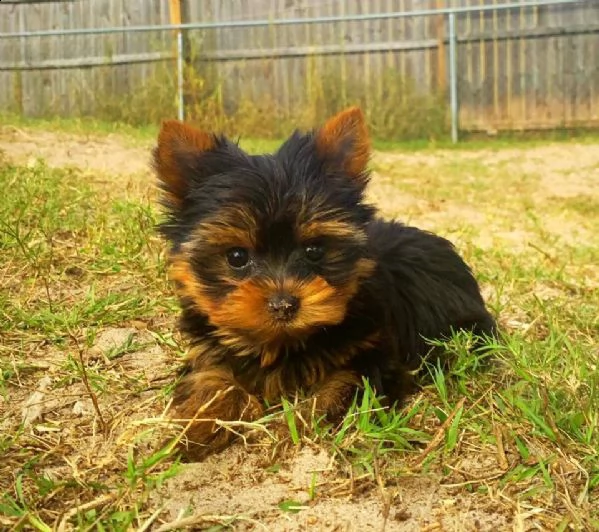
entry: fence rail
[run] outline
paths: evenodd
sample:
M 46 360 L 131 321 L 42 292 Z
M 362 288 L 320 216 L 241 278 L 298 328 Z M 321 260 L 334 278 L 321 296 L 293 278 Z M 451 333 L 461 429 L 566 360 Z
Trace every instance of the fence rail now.
M 327 85 L 316 87 L 313 77 L 339 75 L 339 100 L 351 100 L 358 84 L 366 84 L 366 93 L 380 108 L 391 88 L 385 76 L 395 71 L 402 80 L 410 80 L 416 93 L 433 95 L 448 88 L 447 103 L 451 113 L 451 134 L 456 141 L 458 128 L 483 130 L 594 126 L 599 122 L 599 2 L 592 0 L 533 0 L 518 3 L 495 0 L 452 0 L 449 6 L 440 0 L 374 0 L 365 5 L 355 0 L 254 0 L 251 7 L 242 0 L 212 0 L 183 4 L 184 21 L 176 24 L 165 0 L 98 0 L 92 4 L 73 0 L 52 2 L 0 2 L 0 84 L 10 89 L 0 93 L 0 109 L 15 109 L 26 114 L 93 112 L 102 96 L 95 93 L 97 85 L 112 94 L 133 96 L 156 76 L 158 65 L 174 62 L 178 115 L 183 117 L 190 84 L 183 74 L 186 67 L 197 66 L 206 80 L 217 79 L 210 90 L 218 92 L 222 110 L 233 109 L 241 98 L 269 98 L 288 116 L 305 104 L 306 92 L 330 91 Z M 79 85 L 78 98 L 70 98 L 70 86 Z M 317 64 L 320 71 L 310 71 Z
M 176 54 L 165 52 L 155 52 L 151 53 L 123 54 L 105 57 L 101 56 L 97 57 L 87 57 L 55 60 L 57 59 L 34 62 L 23 62 L 10 64 L 0 63 L 0 71 L 12 71 L 53 70 L 104 67 L 114 65 L 126 65 L 164 61 L 171 61 L 176 58 Z
M 10 38 L 52 36 L 86 35 L 124 32 L 122 33 L 186 30 L 241 28 L 261 27 L 352 22 L 418 17 L 485 12 L 496 12 L 511 9 L 541 7 L 570 4 L 574 4 L 585 0 L 530 0 L 523 3 L 508 3 L 459 7 L 403 11 L 395 12 L 368 13 L 349 15 L 294 18 L 248 20 L 235 20 L 219 22 L 189 23 L 156 25 L 120 26 L 101 28 L 90 28 L 55 30 L 22 31 L 7 33 L 0 33 L 0 38 Z

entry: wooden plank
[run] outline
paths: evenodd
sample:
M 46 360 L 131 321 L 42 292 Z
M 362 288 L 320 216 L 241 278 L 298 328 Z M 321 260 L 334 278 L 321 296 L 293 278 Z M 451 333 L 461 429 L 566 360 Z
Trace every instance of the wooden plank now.
M 24 77 L 25 95 L 25 112 L 31 116 L 35 117 L 44 115 L 44 105 L 46 101 L 44 86 L 44 74 L 37 73 L 36 75 L 31 75 Z M 31 27 L 42 27 L 38 5 L 18 6 L 21 11 L 24 28 Z M 42 49 L 48 50 L 55 49 L 55 39 L 48 39 L 43 45 L 31 46 L 27 42 L 26 53 L 26 59 L 34 61 L 40 58 Z
M 527 79 L 526 78 L 527 69 L 526 58 L 526 42 L 522 33 L 518 41 L 518 63 L 519 91 L 518 89 L 520 103 L 519 116 L 526 116 Z M 526 27 L 526 7 L 521 7 L 519 11 L 519 28 L 521 32 Z
M 407 61 L 405 52 L 398 54 L 399 60 L 399 71 L 401 79 L 404 80 L 407 78 Z M 408 41 L 409 37 L 408 33 L 407 20 L 406 18 L 401 18 L 399 22 L 399 31 L 398 40 Z M 405 12 L 406 8 L 406 0 L 400 0 L 400 10 Z
M 23 83 L 22 74 L 18 72 L 14 73 L 5 72 L 4 74 L 0 72 L 0 81 L 1 85 L 5 90 L 0 91 L 0 104 L 2 109 L 12 111 L 23 115 Z M 17 43 L 12 43 L 7 40 L 4 41 L 0 40 L 0 57 L 6 57 L 10 61 L 16 61 L 21 60 L 22 52 L 23 38 Z M 19 29 L 20 22 L 19 17 L 20 11 L 13 7 L 9 9 L 4 10 L 5 16 L 0 18 L 0 29 L 4 32 L 14 31 Z
M 487 42 L 483 39 L 479 39 L 479 53 L 478 76 L 478 99 L 478 114 L 486 122 L 488 122 L 487 109 L 487 103 L 485 97 L 487 93 L 486 88 L 488 64 L 487 57 Z M 481 35 L 485 30 L 485 14 L 481 11 L 478 16 L 478 25 Z M 479 0 L 481 6 L 485 5 L 484 0 Z M 461 124 L 463 128 L 465 124 L 463 120 Z
M 2 0 L 0 6 L 17 5 L 45 4 L 53 4 L 57 2 L 75 2 L 78 0 Z
M 392 51 L 388 51 L 385 55 L 385 63 L 384 68 L 385 70 L 384 74 L 387 74 L 394 70 L 395 70 L 395 60 L 396 54 Z M 394 35 L 394 25 L 395 21 L 388 19 L 386 22 L 386 32 L 382 39 L 383 40 L 388 42 L 392 40 Z M 386 0 L 386 11 L 391 12 L 394 8 L 394 0 Z
M 493 87 L 492 91 L 493 97 L 493 120 L 497 121 L 500 115 L 499 104 L 499 52 L 497 39 L 496 38 L 492 40 L 492 71 Z M 498 31 L 498 14 L 497 10 L 492 12 L 493 33 L 496 35 Z M 493 0 L 493 4 L 497 4 L 498 0 Z
M 169 13 L 170 23 L 173 25 L 177 25 L 181 24 L 181 4 L 180 0 L 169 0 Z M 175 31 L 175 35 L 179 32 Z
M 587 40 L 587 48 L 584 56 L 588 64 L 595 65 L 595 69 L 590 69 L 589 76 L 589 102 L 586 114 L 587 118 L 589 116 L 593 119 L 599 119 L 599 68 L 596 67 L 599 65 L 599 55 L 598 51 L 599 45 L 599 33 L 588 37 Z M 585 15 L 585 20 L 599 19 L 599 5 L 588 3 L 587 6 L 588 11 Z
M 103 57 L 96 57 L 60 59 L 51 59 L 34 62 L 0 63 L 0 71 L 43 70 L 80 69 L 104 66 L 128 64 L 149 63 L 176 59 L 176 54 L 172 52 L 152 52 L 154 53 L 128 54 L 115 55 L 109 58 Z
M 573 115 L 575 120 L 580 120 L 584 115 L 584 104 L 587 97 L 587 89 L 586 85 L 583 52 L 584 54 L 584 37 L 579 36 L 572 39 L 575 46 L 574 56 L 574 62 L 575 78 L 574 83 L 576 88 L 575 90 Z M 583 5 L 578 9 L 571 9 L 572 23 L 576 24 L 580 24 L 586 11 Z
M 539 79 L 539 73 L 542 68 L 542 64 L 539 63 L 538 40 L 534 40 L 532 41 L 528 41 L 527 45 L 529 50 L 530 63 L 532 67 L 531 70 L 530 89 L 528 97 L 529 102 L 528 104 L 529 114 L 528 118 L 533 121 L 537 122 L 539 120 L 538 115 L 540 102 L 538 97 Z M 531 25 L 534 30 L 539 30 L 539 8 L 535 6 L 530 9 Z
M 503 58 L 505 74 L 504 99 L 504 112 L 505 120 L 509 121 L 518 119 L 516 110 L 518 105 L 516 92 L 516 88 L 519 80 L 517 69 L 518 45 L 518 40 L 513 38 L 502 39 L 503 45 Z M 519 13 L 518 9 L 511 9 L 505 13 L 503 28 L 502 32 L 511 32 L 518 28 L 519 22 Z
M 374 96 L 378 107 L 382 107 L 384 101 L 385 85 L 386 79 L 384 69 L 384 53 L 376 53 L 375 56 L 376 60 L 374 69 L 375 68 L 376 73 L 375 78 L 376 85 L 374 91 Z M 376 22 L 376 29 L 377 41 L 381 41 L 384 39 L 385 31 L 385 20 L 380 20 Z M 376 11 L 381 13 L 384 9 L 382 0 L 377 0 Z M 344 55 L 342 59 L 344 65 L 346 60 L 346 59 Z M 344 74 L 347 78 L 347 73 Z
M 436 18 L 435 23 L 437 42 L 437 89 L 444 94 L 447 90 L 447 71 L 447 53 L 445 45 L 446 39 L 446 17 L 442 15 L 438 15 Z M 444 4 L 443 0 L 435 0 L 435 7 L 440 10 Z
M 332 55 L 341 55 L 376 53 L 392 51 L 418 51 L 436 49 L 438 44 L 436 39 L 429 39 L 409 42 L 387 42 L 350 45 L 328 45 L 317 47 L 311 47 L 273 48 L 261 50 L 244 49 L 217 51 L 203 54 L 199 61 L 223 61 L 249 59 L 259 60 L 265 58 L 300 57 Z
M 421 52 L 424 57 L 424 78 L 421 85 L 427 93 L 433 92 L 432 71 L 432 49 Z M 423 27 L 422 39 L 428 39 L 433 38 L 434 34 L 432 30 L 433 17 L 422 17 Z M 430 0 L 426 0 L 428 5 L 424 7 L 430 7 Z

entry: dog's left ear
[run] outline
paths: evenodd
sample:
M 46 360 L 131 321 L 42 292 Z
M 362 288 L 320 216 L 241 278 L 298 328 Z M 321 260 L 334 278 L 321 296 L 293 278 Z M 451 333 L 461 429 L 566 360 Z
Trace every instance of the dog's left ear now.
M 181 205 L 187 194 L 194 171 L 193 167 L 199 157 L 206 152 L 215 149 L 216 141 L 214 135 L 197 129 L 185 123 L 175 120 L 166 120 L 162 124 L 158 137 L 158 141 L 153 153 L 153 163 L 162 187 L 166 194 L 166 201 L 168 205 L 175 208 Z
M 356 107 L 350 107 L 329 119 L 322 127 L 315 132 L 315 141 L 318 153 L 330 166 L 341 170 L 360 184 L 365 185 L 368 180 L 367 166 L 370 158 L 370 140 L 364 116 L 360 108 Z

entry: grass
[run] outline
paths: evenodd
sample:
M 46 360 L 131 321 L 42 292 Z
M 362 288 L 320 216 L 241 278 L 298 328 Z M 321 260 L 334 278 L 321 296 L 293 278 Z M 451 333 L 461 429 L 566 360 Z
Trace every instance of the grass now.
M 294 416 L 292 403 L 272 415 L 290 427 L 286 449 L 268 419 L 254 425 L 262 437 L 247 450 L 250 455 L 266 448 L 265 474 L 277 476 L 300 448 L 318 448 L 335 457 L 335 476 L 312 473 L 302 495 L 284 497 L 268 515 L 204 515 L 200 506 L 179 517 L 180 524 L 221 529 L 254 520 L 269 525 L 277 515 L 300 516 L 325 501 L 353 494 L 356 501 L 372 492 L 380 498 L 384 519 L 391 518 L 390 507 L 399 505 L 397 486 L 416 476 L 433 477 L 451 498 L 470 497 L 482 514 L 507 516 L 510 527 L 588 530 L 599 527 L 599 360 L 599 219 L 594 214 L 599 195 L 596 184 L 563 197 L 560 182 L 597 177 L 597 158 L 586 167 L 552 169 L 550 151 L 537 156 L 537 166 L 524 165 L 526 152 L 511 150 L 497 159 L 468 150 L 440 157 L 431 149 L 410 160 L 390 152 L 376 156 L 373 188 L 387 214 L 395 214 L 450 237 L 473 266 L 505 333 L 502 341 L 473 354 L 468 335 L 458 335 L 443 345 L 454 362 L 448 373 L 431 366 L 423 388 L 400 412 L 386 412 L 370 392 L 356 402 L 340 427 L 326 427 Z M 0 527 L 17 529 L 146 530 L 168 521 L 160 497 L 183 468 L 171 451 L 172 432 L 163 418 L 184 346 L 174 331 L 177 307 L 165 274 L 164 247 L 153 229 L 158 216 L 151 197 L 124 195 L 117 180 L 97 180 L 82 171 L 49 168 L 42 162 L 23 166 L 1 161 L 0 182 L 6 192 L 0 199 Z M 155 131 L 121 129 L 118 133 L 131 139 L 149 139 Z M 72 132 L 89 131 L 87 123 L 62 122 Z M 248 140 L 248 149 L 259 150 L 263 145 Z
M 575 143 L 592 145 L 598 141 L 599 135 L 593 131 L 550 130 L 543 132 L 516 135 L 508 133 L 486 138 L 463 131 L 459 144 L 453 144 L 448 135 L 441 135 L 434 139 L 396 140 L 387 140 L 383 138 L 374 138 L 373 145 L 376 150 L 384 152 L 404 151 L 408 152 L 435 151 L 441 149 L 462 152 L 466 150 L 473 151 L 484 149 L 495 151 L 505 149 L 523 149 L 547 145 L 548 141 L 563 144 Z M 74 118 L 55 117 L 51 118 L 30 118 L 20 115 L 0 111 L 0 123 L 8 124 L 12 127 L 43 131 L 48 130 L 89 137 L 103 137 L 109 135 L 117 136 L 124 145 L 143 146 L 153 142 L 158 132 L 159 122 L 146 124 L 142 126 L 129 124 L 118 120 L 104 120 L 90 117 Z M 243 147 L 253 153 L 273 152 L 280 146 L 281 140 L 274 138 L 263 138 L 253 135 L 241 135 L 240 142 Z M 291 133 L 294 126 L 289 126 L 285 133 Z M 176 118 L 175 113 L 168 118 Z M 218 127 L 214 129 L 220 131 Z

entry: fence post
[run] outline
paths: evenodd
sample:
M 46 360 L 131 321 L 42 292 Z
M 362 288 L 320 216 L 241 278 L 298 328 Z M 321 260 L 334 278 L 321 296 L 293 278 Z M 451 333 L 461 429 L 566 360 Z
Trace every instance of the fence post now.
M 184 83 L 183 68 L 183 33 L 181 29 L 178 29 L 176 33 L 177 40 L 176 51 L 177 75 L 177 96 L 178 118 L 180 121 L 184 121 L 184 92 L 183 87 Z M 181 7 L 180 0 L 170 0 L 170 22 L 174 25 L 181 25 Z
M 449 23 L 449 53 L 450 95 L 451 123 L 451 136 L 453 144 L 458 142 L 458 115 L 459 111 L 458 106 L 457 62 L 457 43 L 455 23 L 456 13 L 451 11 L 448 15 Z

